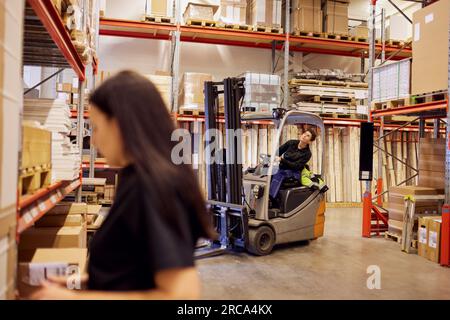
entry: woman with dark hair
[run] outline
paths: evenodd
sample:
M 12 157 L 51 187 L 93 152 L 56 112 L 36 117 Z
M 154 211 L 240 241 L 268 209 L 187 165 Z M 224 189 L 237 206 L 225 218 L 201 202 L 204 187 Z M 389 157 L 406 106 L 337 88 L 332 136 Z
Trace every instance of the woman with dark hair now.
M 38 299 L 194 299 L 200 296 L 200 284 L 193 257 L 196 241 L 201 237 L 212 237 L 212 231 L 209 227 L 205 203 L 191 167 L 187 164 L 175 165 L 171 159 L 171 152 L 176 143 L 170 139 L 175 126 L 156 87 L 144 77 L 129 71 L 124 71 L 104 82 L 90 97 L 90 117 L 93 127 L 93 142 L 111 165 L 123 167 L 119 177 L 119 183 L 116 198 L 109 214 L 91 242 L 88 274 L 85 278 L 88 290 L 76 291 L 64 288 L 65 280 L 59 279 L 44 283 L 42 288 L 32 297 Z

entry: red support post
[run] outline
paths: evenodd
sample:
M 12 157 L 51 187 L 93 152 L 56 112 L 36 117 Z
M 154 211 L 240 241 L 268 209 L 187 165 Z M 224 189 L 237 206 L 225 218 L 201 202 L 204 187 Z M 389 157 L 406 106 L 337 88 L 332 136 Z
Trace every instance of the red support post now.
M 383 180 L 381 177 L 377 179 L 377 203 L 379 206 L 383 206 L 383 196 L 381 194 L 383 191 Z
M 365 237 L 370 238 L 371 236 L 371 230 L 372 202 L 372 197 L 371 192 L 366 191 L 363 196 L 363 215 L 362 232 L 362 236 Z
M 443 207 L 442 212 L 441 238 L 440 253 L 440 264 L 443 266 L 450 266 L 450 205 L 446 203 Z

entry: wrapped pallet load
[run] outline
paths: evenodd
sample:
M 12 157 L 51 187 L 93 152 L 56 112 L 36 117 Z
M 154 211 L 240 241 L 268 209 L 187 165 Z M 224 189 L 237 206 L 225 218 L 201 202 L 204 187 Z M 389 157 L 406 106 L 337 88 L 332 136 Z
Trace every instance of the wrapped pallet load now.
M 246 23 L 247 0 L 221 0 L 220 5 L 220 21 L 226 24 L 230 24 L 243 25 Z
M 212 22 L 214 21 L 214 16 L 217 11 L 219 7 L 216 5 L 207 4 L 203 3 L 189 2 L 187 5 L 183 16 L 186 23 L 190 24 L 193 22 L 201 21 Z
M 276 75 L 253 73 L 248 72 L 242 75 L 245 79 L 245 94 L 243 107 L 245 111 L 268 112 L 279 107 L 281 98 L 280 76 Z
M 247 0 L 247 23 L 251 25 L 256 26 L 272 28 L 281 28 L 282 4 L 282 0 Z
M 163 1 L 159 0 L 146 0 L 145 9 L 145 14 L 146 16 L 157 17 L 173 17 L 174 1 L 175 0 L 167 0 Z
M 212 76 L 209 74 L 199 73 L 187 72 L 183 74 L 181 82 L 179 96 L 179 109 L 180 113 L 188 113 L 197 114 L 204 111 L 204 81 L 212 81 Z

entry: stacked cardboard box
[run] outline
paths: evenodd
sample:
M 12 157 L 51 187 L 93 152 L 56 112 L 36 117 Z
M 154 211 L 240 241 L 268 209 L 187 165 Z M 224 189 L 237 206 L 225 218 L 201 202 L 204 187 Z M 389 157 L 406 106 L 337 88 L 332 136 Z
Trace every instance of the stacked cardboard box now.
M 324 11 L 325 23 L 325 32 L 333 34 L 341 34 L 345 35 L 348 34 L 348 12 L 349 0 L 328 0 L 324 2 L 322 9 Z
M 350 35 L 359 38 L 368 38 L 369 36 L 369 29 L 366 24 L 361 24 L 361 25 L 353 27 L 350 31 Z
M 170 112 L 171 111 L 172 99 L 172 77 L 168 76 L 158 75 L 145 75 L 156 87 L 161 95 L 166 106 L 168 111 Z
M 435 91 L 448 90 L 448 73 L 449 51 L 449 40 L 448 31 L 450 12 L 450 1 L 437 1 L 437 2 L 422 9 L 417 11 L 413 15 L 413 39 L 412 48 L 413 53 L 412 76 L 412 95 L 430 93 Z
M 248 111 L 267 112 L 279 107 L 281 98 L 280 76 L 276 75 L 253 73 L 247 72 L 241 76 L 245 78 L 245 95 L 243 107 Z
M 189 2 L 186 7 L 186 9 L 183 16 L 185 21 L 191 20 L 214 21 L 214 16 L 217 10 L 218 10 L 218 6 L 214 5 L 205 4 L 199 3 L 195 3 Z
M 174 0 L 167 0 L 163 1 L 159 0 L 146 0 L 146 4 L 145 6 L 146 10 L 145 14 L 149 16 L 169 17 L 173 17 Z
M 400 15 L 391 15 L 389 18 L 389 25 L 386 29 L 386 38 L 390 40 L 405 40 L 411 36 L 411 25 L 409 21 L 405 19 L 402 15 L 398 14 Z
M 419 185 L 425 187 L 429 187 L 441 190 L 445 190 L 445 162 L 446 146 L 444 138 L 435 139 L 429 138 L 421 138 L 419 145 Z
M 79 175 L 81 163 L 81 159 L 78 148 L 73 145 L 68 137 L 72 125 L 70 117 L 71 114 L 68 106 L 63 100 L 35 99 L 25 99 L 24 112 L 24 120 L 37 121 L 48 130 L 52 131 L 52 181 L 63 180 L 75 180 Z
M 247 0 L 247 24 L 257 26 L 261 26 L 275 28 L 281 28 L 282 12 L 282 0 Z
M 389 213 L 389 232 L 394 234 L 401 235 L 403 227 L 404 214 L 406 209 L 405 206 L 404 197 L 408 195 L 437 195 L 439 191 L 433 188 L 412 186 L 405 186 L 401 187 L 389 187 L 389 197 L 387 209 Z M 438 201 L 417 200 L 415 204 L 415 214 L 432 215 L 437 215 L 439 211 L 438 207 L 439 203 Z
M 246 23 L 247 0 L 221 0 L 220 5 L 220 21 L 221 21 L 227 24 L 236 24 L 241 25 Z
M 189 110 L 204 111 L 204 81 L 212 81 L 212 77 L 210 74 L 198 73 L 188 72 L 184 73 L 181 81 L 179 99 L 179 110 Z
M 310 32 L 317 32 L 319 33 L 323 31 L 322 24 L 323 19 L 320 0 L 292 0 L 291 15 L 291 32 L 305 31 Z
M 0 299 L 14 299 L 16 266 L 16 224 L 17 188 L 18 158 L 20 142 L 20 114 L 23 102 L 22 69 L 22 41 L 17 41 L 23 34 L 24 1 L 0 1 L 0 131 L 0 250 Z
M 440 238 L 442 219 L 441 217 L 425 217 L 419 217 L 419 224 L 418 251 L 418 255 L 428 259 L 429 260 L 434 262 L 439 263 L 440 253 Z

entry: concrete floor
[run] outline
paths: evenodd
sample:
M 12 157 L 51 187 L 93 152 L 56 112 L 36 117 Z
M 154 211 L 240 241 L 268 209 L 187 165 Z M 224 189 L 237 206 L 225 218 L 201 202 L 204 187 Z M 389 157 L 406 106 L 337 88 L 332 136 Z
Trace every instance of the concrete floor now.
M 300 243 L 276 247 L 271 255 L 263 257 L 256 257 L 245 253 L 227 254 L 217 257 L 200 260 L 198 266 L 203 285 L 203 299 L 450 299 L 450 270 L 417 255 L 400 252 L 400 244 L 383 238 L 369 239 L 361 238 L 361 208 L 335 209 L 329 208 L 326 213 L 325 236 L 308 244 Z M 378 265 L 381 271 L 381 289 L 368 289 L 366 284 L 369 276 L 366 269 L 371 265 Z

